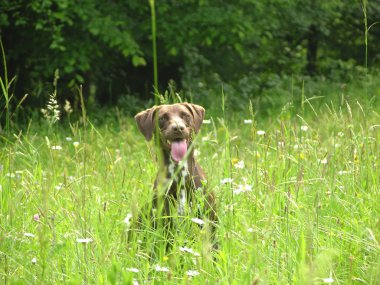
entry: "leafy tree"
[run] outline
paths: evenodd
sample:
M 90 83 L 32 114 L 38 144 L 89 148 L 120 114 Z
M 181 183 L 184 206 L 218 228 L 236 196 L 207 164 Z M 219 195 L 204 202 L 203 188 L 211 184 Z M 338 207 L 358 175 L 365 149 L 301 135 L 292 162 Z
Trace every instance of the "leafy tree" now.
M 41 82 L 50 81 L 56 69 L 60 70 L 61 77 L 70 86 L 79 83 L 89 82 L 103 77 L 106 81 L 112 79 L 112 74 L 106 73 L 122 58 L 128 58 L 136 66 L 145 64 L 142 51 L 132 35 L 130 27 L 135 24 L 126 12 L 129 8 L 127 4 L 107 3 L 103 1 L 82 1 L 64 0 L 28 1 L 19 0 L 15 1 L 2 1 L 1 6 L 1 34 L 4 45 L 8 52 L 8 60 L 11 74 L 16 74 L 18 78 L 17 86 L 21 89 L 35 88 L 35 94 L 41 93 Z
M 237 103 L 257 95 L 267 88 L 277 84 L 282 76 L 297 74 L 333 76 L 339 80 L 348 76 L 356 66 L 365 64 L 364 31 L 362 2 L 355 0 L 340 1 L 294 0 L 273 0 L 269 1 L 247 0 L 236 1 L 208 0 L 164 0 L 156 2 L 158 58 L 160 89 L 164 90 L 171 79 L 187 92 L 201 100 L 206 100 L 210 90 L 220 90 L 221 82 Z M 12 91 L 19 99 L 26 93 L 32 94 L 27 102 L 32 106 L 44 104 L 38 100 L 45 97 L 56 69 L 60 71 L 59 99 L 73 93 L 64 90 L 84 83 L 84 95 L 93 96 L 100 104 L 117 102 L 126 94 L 145 99 L 151 97 L 153 80 L 152 71 L 151 21 L 148 1 L 131 0 L 106 2 L 98 0 L 75 1 L 71 0 L 0 0 L 0 34 L 6 50 L 10 76 L 17 75 L 17 80 Z M 379 20 L 380 6 L 377 1 L 370 1 L 367 5 L 367 16 L 369 25 L 368 67 L 376 67 L 380 57 L 376 42 L 380 37 L 380 25 L 373 24 Z

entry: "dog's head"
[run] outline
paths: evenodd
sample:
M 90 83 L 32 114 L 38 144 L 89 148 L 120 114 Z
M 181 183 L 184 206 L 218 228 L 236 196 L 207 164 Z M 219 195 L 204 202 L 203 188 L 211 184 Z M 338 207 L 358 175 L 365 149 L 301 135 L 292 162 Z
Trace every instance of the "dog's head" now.
M 192 138 L 193 133 L 197 134 L 203 121 L 205 110 L 201 106 L 189 103 L 178 103 L 176 104 L 155 106 L 139 113 L 134 117 L 140 130 L 147 140 L 149 141 L 156 132 L 156 126 L 160 139 L 160 143 L 162 147 L 171 153 L 171 157 L 176 161 L 181 160 L 185 155 Z

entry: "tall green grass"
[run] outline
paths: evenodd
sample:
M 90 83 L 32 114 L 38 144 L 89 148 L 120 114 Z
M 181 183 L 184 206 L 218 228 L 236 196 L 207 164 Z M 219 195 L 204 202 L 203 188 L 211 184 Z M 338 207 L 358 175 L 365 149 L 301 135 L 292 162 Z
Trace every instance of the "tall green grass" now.
M 208 186 L 217 192 L 219 224 L 217 229 L 218 251 L 211 251 L 206 232 L 192 221 L 194 214 L 178 219 L 171 250 L 166 250 L 166 232 L 160 228 L 155 230 L 148 225 L 134 229 L 131 216 L 148 212 L 152 194 L 152 184 L 157 171 L 153 145 L 146 142 L 138 131 L 132 118 L 120 116 L 95 125 L 83 108 L 78 123 L 63 121 L 49 127 L 49 123 L 32 123 L 29 128 L 2 139 L 0 157 L 1 212 L 0 261 L 0 278 L 2 283 L 13 284 L 188 284 L 329 284 L 378 284 L 380 279 L 379 180 L 380 118 L 377 100 L 362 102 L 363 89 L 348 89 L 327 93 L 325 99 L 309 100 L 314 96 L 303 89 L 301 108 L 297 109 L 291 103 L 265 120 L 256 115 L 255 105 L 247 103 L 247 114 L 222 112 L 223 104 L 213 107 L 212 117 L 207 113 L 208 124 L 204 124 L 197 140 L 198 159 L 208 175 Z M 369 90 L 371 97 L 379 95 L 379 82 L 373 82 Z
M 11 98 L 9 93 L 9 89 L 10 85 L 13 80 L 13 78 L 10 83 L 8 80 L 8 74 L 7 69 L 6 58 L 4 48 L 1 40 L 0 38 L 0 43 L 2 59 L 2 65 L 4 69 L 4 74 L 0 77 L 0 81 L 2 96 L 0 96 L 4 98 L 4 110 L 1 111 L 6 113 L 5 114 L 5 127 L 7 132 L 9 132 L 10 126 L 10 110 L 9 103 Z
M 380 82 L 367 74 L 365 84 L 352 83 L 339 87 L 329 83 L 302 82 L 298 91 L 292 81 L 291 88 L 272 89 L 265 97 L 267 107 L 275 103 L 276 98 L 293 98 L 281 108 L 265 109 L 248 101 L 246 112 L 232 113 L 227 110 L 227 97 L 222 89 L 220 104 L 211 105 L 202 129 L 196 140 L 199 161 L 208 175 L 208 187 L 217 193 L 219 223 L 217 229 L 218 251 L 211 250 L 207 227 L 201 228 L 192 220 L 196 215 L 190 211 L 187 217 L 174 217 L 176 225 L 170 235 L 160 226 L 153 228 L 148 219 L 143 220 L 143 226 L 135 227 L 136 217 L 150 217 L 152 186 L 157 170 L 153 145 L 145 142 L 131 117 L 101 115 L 102 124 L 94 123 L 99 114 L 87 114 L 82 89 L 78 90 L 82 109 L 77 122 L 52 120 L 52 115 L 43 123 L 31 123 L 26 129 L 12 133 L 9 86 L 4 53 L 2 49 L 5 72 L 1 85 L 5 101 L 6 133 L 1 136 L 0 169 L 1 214 L 0 219 L 0 281 L 6 284 L 284 284 L 378 284 L 380 280 L 380 199 L 379 162 L 380 120 L 378 96 L 380 91 Z M 150 0 L 154 62 L 154 86 L 157 93 L 155 1 Z M 367 59 L 367 33 L 366 2 L 364 0 L 366 63 Z M 48 103 L 55 102 L 57 94 L 56 90 Z

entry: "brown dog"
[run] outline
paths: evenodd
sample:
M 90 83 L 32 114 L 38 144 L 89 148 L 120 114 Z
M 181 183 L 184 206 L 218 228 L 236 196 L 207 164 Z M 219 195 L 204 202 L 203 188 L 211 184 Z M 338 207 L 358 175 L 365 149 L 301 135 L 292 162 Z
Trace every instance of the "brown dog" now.
M 176 206 L 177 210 L 179 216 L 185 216 L 187 207 L 194 211 L 201 212 L 206 215 L 211 223 L 212 233 L 213 234 L 217 217 L 215 210 L 215 197 L 213 191 L 207 191 L 205 185 L 206 177 L 202 169 L 195 160 L 194 155 L 194 151 L 192 143 L 193 135 L 198 133 L 203 121 L 205 110 L 201 106 L 189 103 L 178 103 L 176 104 L 155 106 L 139 113 L 135 117 L 138 127 L 147 140 L 151 140 L 154 134 L 157 135 L 156 140 L 159 151 L 158 155 L 159 161 L 159 171 L 154 184 L 154 189 L 153 208 L 156 208 L 159 201 L 163 199 L 163 211 L 165 216 L 171 216 L 170 211 L 171 206 Z M 204 198 L 204 209 L 195 208 L 194 197 L 197 191 L 201 191 Z

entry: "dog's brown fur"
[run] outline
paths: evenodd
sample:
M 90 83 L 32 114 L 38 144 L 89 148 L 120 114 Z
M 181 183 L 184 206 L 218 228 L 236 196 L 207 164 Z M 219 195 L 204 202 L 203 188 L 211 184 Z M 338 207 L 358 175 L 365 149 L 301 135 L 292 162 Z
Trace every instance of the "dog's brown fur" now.
M 217 218 L 215 204 L 215 197 L 214 193 L 205 187 L 206 177 L 202 169 L 195 160 L 194 155 L 194 150 L 192 144 L 193 135 L 198 133 L 203 121 L 205 110 L 201 106 L 189 103 L 178 103 L 176 104 L 155 106 L 139 113 L 135 117 L 138 127 L 147 140 L 151 140 L 154 134 L 157 134 L 156 141 L 160 152 L 157 156 L 162 159 L 154 185 L 153 207 L 157 207 L 157 204 L 161 196 L 159 192 L 160 187 L 167 186 L 162 192 L 164 205 L 163 209 L 165 215 L 170 216 L 170 205 L 176 205 L 183 202 L 183 189 L 186 193 L 186 201 L 188 207 L 197 207 L 192 202 L 196 191 L 201 191 L 205 198 L 204 209 L 200 209 L 206 216 L 211 223 L 212 233 L 213 235 Z M 184 140 L 185 138 L 187 145 L 187 153 L 183 160 L 178 162 L 173 160 L 170 153 L 172 143 L 177 140 Z

